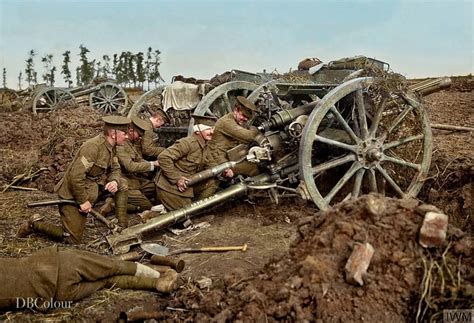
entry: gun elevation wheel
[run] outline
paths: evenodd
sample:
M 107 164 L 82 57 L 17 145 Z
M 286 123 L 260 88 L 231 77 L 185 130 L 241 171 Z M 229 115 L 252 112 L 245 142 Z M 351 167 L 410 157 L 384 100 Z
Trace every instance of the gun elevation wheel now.
M 427 176 L 431 160 L 432 146 L 432 133 L 426 113 L 422 105 L 414 99 L 413 95 L 401 92 L 394 92 L 378 86 L 378 81 L 373 78 L 357 78 L 339 85 L 324 96 L 310 115 L 303 132 L 299 153 L 300 172 L 303 189 L 319 208 L 323 210 L 333 204 L 351 197 L 356 197 L 369 192 L 375 192 L 402 197 L 412 197 L 416 196 Z
M 108 82 L 104 82 L 106 83 L 99 84 L 99 90 L 91 93 L 89 97 L 89 103 L 91 107 L 100 112 L 106 114 L 118 114 L 125 110 L 127 106 L 128 102 L 128 98 L 124 90 L 116 84 Z
M 51 87 L 42 87 L 36 94 L 33 100 L 32 109 L 34 115 L 37 115 L 38 112 L 48 112 L 58 108 L 65 107 L 76 107 L 76 103 L 74 95 L 67 89 Z

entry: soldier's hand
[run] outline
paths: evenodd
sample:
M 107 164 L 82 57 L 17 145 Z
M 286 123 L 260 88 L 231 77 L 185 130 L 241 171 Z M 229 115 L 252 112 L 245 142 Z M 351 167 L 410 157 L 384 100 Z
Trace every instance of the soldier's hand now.
M 229 168 L 229 169 L 224 170 L 222 174 L 223 174 L 224 177 L 226 177 L 230 178 L 234 176 L 234 174 L 233 170 Z
M 177 184 L 178 189 L 180 192 L 184 192 L 187 188 L 187 184 L 186 184 L 188 180 L 186 177 L 182 176 L 178 179 L 176 186 Z
M 88 213 L 90 212 L 92 208 L 92 204 L 88 201 L 85 202 L 81 204 L 80 205 L 80 211 L 83 213 Z
M 156 161 L 153 161 L 153 163 L 155 167 L 159 167 L 160 165 L 158 160 L 154 160 Z
M 115 180 L 110 182 L 109 182 L 105 185 L 105 189 L 112 193 L 114 193 L 118 191 L 118 184 Z

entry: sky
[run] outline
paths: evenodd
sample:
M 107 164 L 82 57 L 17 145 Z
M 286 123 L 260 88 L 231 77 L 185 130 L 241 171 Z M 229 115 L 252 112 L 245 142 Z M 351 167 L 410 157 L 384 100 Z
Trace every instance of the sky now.
M 18 74 L 25 69 L 25 62 L 31 49 L 36 50 L 35 68 L 40 75 L 43 71 L 40 57 L 53 53 L 53 61 L 59 70 L 62 63 L 62 53 L 69 49 L 72 53 L 72 65 L 78 65 L 79 45 L 83 44 L 90 50 L 89 59 L 100 58 L 105 54 L 112 55 L 123 51 L 144 52 L 150 47 L 161 50 L 161 73 L 167 85 L 175 74 L 205 79 L 232 69 L 256 72 L 276 70 L 283 73 L 296 68 L 299 61 L 307 57 L 316 57 L 324 62 L 357 55 L 372 57 L 389 63 L 392 70 L 410 78 L 423 77 L 465 75 L 473 72 L 473 0 L 402 1 L 340 0 L 186 0 L 80 0 L 0 0 L 0 67 L 7 69 L 7 87 L 18 88 Z M 56 87 L 64 84 L 58 72 Z

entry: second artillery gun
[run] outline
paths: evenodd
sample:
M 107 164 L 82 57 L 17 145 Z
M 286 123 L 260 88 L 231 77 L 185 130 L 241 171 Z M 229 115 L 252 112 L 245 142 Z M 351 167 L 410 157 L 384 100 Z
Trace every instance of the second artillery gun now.
M 242 81 L 229 82 L 216 87 L 201 100 L 193 113 L 200 115 L 214 115 L 219 117 L 230 111 L 235 102 L 235 96 L 243 94 L 258 106 L 260 114 L 253 122 L 261 131 L 254 145 L 233 161 L 237 162 L 243 158 L 259 164 L 260 175 L 243 179 L 210 197 L 152 219 L 146 223 L 127 228 L 120 233 L 106 237 L 115 252 L 125 252 L 131 244 L 140 243 L 143 233 L 184 221 L 190 217 L 224 201 L 246 194 L 250 190 L 267 190 L 276 202 L 283 198 L 296 195 L 313 202 L 319 209 L 324 210 L 335 203 L 371 192 L 400 197 L 416 197 L 427 177 L 431 161 L 432 147 L 432 135 L 422 96 L 439 90 L 450 85 L 450 79 L 429 80 L 409 86 L 404 78 L 397 74 L 390 73 L 388 64 L 374 59 L 359 56 L 320 64 L 307 71 L 298 71 L 265 81 L 264 76 L 261 83 Z M 193 177 L 192 181 L 196 182 L 214 175 L 230 165 L 219 165 Z

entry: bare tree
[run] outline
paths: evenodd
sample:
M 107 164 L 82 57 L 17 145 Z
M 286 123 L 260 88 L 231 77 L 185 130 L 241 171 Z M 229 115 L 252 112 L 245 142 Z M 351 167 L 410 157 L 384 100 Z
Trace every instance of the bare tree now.
M 55 81 L 55 75 L 56 67 L 52 65 L 53 54 L 48 54 L 41 58 L 41 62 L 43 63 L 44 68 L 44 72 L 42 76 L 42 78 L 49 86 L 53 86 Z
M 70 62 L 70 53 L 72 53 L 68 50 L 61 55 L 64 57 L 61 74 L 63 75 L 63 78 L 68 88 L 70 88 L 73 82 L 72 81 L 72 75 L 69 66 Z
M 3 88 L 6 88 L 7 87 L 6 76 L 6 69 L 4 66 L 2 75 L 3 77 Z
M 20 70 L 18 77 L 18 89 L 21 90 L 22 90 L 22 82 L 23 76 L 21 71 Z
M 28 55 L 29 55 L 26 61 L 26 67 L 25 71 L 26 77 L 26 81 L 28 82 L 28 86 L 29 86 L 33 83 L 34 84 L 38 83 L 35 81 L 37 80 L 36 76 L 37 74 L 34 70 L 34 57 L 36 56 L 36 52 L 32 49 L 30 51 Z

